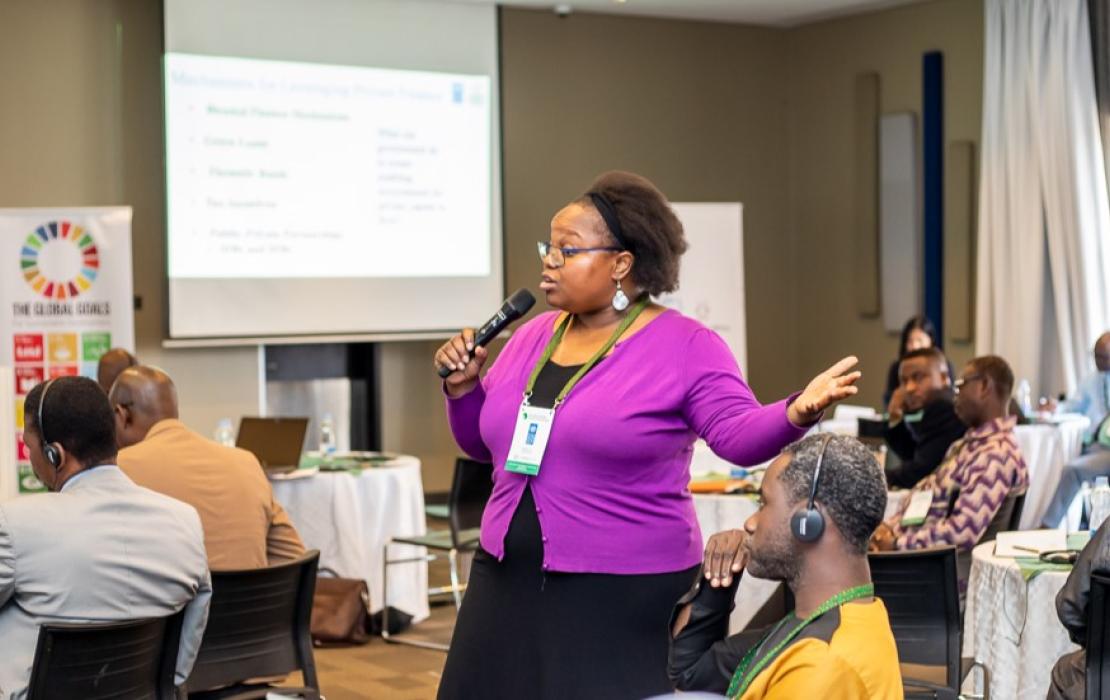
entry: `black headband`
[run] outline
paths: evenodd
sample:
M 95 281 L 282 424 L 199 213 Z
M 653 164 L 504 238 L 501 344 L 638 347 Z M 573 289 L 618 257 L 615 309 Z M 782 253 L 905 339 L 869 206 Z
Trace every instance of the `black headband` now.
M 587 193 L 595 207 L 602 217 L 611 233 L 618 243 L 621 248 L 625 250 L 631 250 L 624 236 L 616 210 L 611 201 L 604 195 L 596 191 L 592 191 Z

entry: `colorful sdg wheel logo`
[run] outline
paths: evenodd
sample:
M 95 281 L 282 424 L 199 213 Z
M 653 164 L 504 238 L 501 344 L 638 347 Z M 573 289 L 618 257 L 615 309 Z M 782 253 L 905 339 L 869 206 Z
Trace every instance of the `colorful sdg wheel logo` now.
M 21 252 L 21 272 L 28 285 L 37 293 L 48 299 L 61 300 L 77 297 L 91 287 L 97 276 L 99 268 L 99 258 L 97 248 L 91 234 L 82 227 L 67 221 L 50 221 L 38 227 L 25 238 Z

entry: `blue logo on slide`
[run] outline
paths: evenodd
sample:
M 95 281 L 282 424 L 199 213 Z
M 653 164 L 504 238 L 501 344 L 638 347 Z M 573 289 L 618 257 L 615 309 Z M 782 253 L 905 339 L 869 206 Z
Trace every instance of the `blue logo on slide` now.
M 534 444 L 538 429 L 538 424 L 532 423 L 529 427 L 528 434 L 526 440 L 526 445 L 530 446 Z
M 464 88 L 462 83 L 457 82 L 452 84 L 452 101 L 457 104 L 461 104 L 463 100 Z

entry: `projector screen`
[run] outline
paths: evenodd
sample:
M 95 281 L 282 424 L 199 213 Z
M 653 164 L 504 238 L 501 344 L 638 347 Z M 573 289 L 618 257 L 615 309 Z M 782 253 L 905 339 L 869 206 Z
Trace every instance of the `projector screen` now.
M 164 59 L 169 336 L 176 339 L 270 338 L 309 335 L 369 335 L 452 330 L 478 322 L 496 308 L 503 295 L 502 269 L 496 18 L 493 6 L 363 0 L 241 0 L 233 4 L 203 0 L 166 0 L 166 52 Z

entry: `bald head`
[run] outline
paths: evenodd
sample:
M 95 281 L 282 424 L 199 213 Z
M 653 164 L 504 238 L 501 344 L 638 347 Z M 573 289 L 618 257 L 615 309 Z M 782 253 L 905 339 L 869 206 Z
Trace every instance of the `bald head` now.
M 114 348 L 107 351 L 99 360 L 97 372 L 97 382 L 104 391 L 108 393 L 116 379 L 125 369 L 136 366 L 138 362 L 132 354 L 121 348 Z
M 178 418 L 178 404 L 175 386 L 167 374 L 157 368 L 140 365 L 123 370 L 113 384 L 109 397 L 115 413 L 117 440 L 120 448 L 128 447 L 143 440 L 152 426 L 160 421 Z
M 1106 372 L 1110 371 L 1110 331 L 1102 334 L 1096 342 L 1094 352 L 1097 370 L 1101 372 Z

